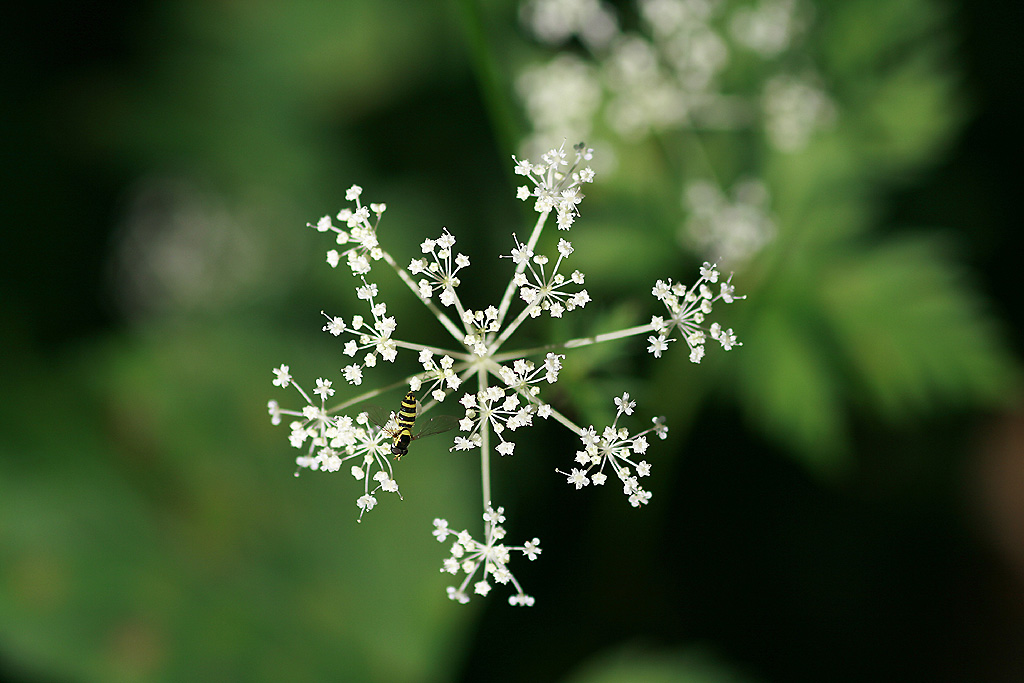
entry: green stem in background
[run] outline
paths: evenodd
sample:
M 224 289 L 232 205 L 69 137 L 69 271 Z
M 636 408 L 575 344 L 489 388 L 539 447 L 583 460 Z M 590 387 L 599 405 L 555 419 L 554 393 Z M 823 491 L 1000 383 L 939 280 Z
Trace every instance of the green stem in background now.
M 522 135 L 521 127 L 517 122 L 516 108 L 510 96 L 510 86 L 493 50 L 494 38 L 485 28 L 481 3 L 476 0 L 456 0 L 456 8 L 465 38 L 465 43 L 481 94 L 490 116 L 492 129 L 505 158 L 509 158 L 514 152 Z M 503 168 L 509 168 L 507 164 L 503 164 Z

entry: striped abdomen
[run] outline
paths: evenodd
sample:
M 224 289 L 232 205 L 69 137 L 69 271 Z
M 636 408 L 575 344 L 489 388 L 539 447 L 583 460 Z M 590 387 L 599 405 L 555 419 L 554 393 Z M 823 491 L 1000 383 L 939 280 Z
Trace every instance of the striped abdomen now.
M 411 431 L 415 422 L 417 410 L 417 402 L 413 392 L 408 392 L 402 400 L 400 409 L 395 418 L 398 429 L 392 448 L 392 454 L 399 458 L 407 453 L 409 445 L 412 439 L 412 435 Z

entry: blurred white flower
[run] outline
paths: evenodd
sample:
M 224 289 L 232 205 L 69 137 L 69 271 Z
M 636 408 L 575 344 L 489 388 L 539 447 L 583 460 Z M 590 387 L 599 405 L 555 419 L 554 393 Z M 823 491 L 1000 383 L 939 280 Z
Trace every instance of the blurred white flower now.
M 714 183 L 707 181 L 694 181 L 687 186 L 683 198 L 683 204 L 689 215 L 682 228 L 680 237 L 683 242 L 693 247 L 707 258 L 731 268 L 739 268 L 775 238 L 776 224 L 769 211 L 770 198 L 766 186 L 759 180 L 747 179 L 733 186 L 732 197 L 727 197 Z
M 810 80 L 789 76 L 777 76 L 765 84 L 762 100 L 765 119 L 765 128 L 769 139 L 776 148 L 784 152 L 795 152 L 805 147 L 814 133 L 827 128 L 833 124 L 836 116 L 836 107 L 827 94 Z

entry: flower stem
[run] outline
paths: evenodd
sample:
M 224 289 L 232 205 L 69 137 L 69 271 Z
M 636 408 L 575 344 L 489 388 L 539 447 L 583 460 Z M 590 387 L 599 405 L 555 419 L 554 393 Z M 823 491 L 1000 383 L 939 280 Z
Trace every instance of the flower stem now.
M 341 403 L 326 411 L 326 414 L 334 414 L 354 405 L 382 394 L 394 389 L 408 384 L 408 378 L 386 386 L 371 390 Z
M 481 426 L 480 432 L 481 438 L 481 467 L 482 489 L 483 505 L 485 511 L 490 504 L 491 498 L 489 458 L 489 434 L 490 430 L 489 421 L 485 421 Z M 478 378 L 478 391 L 483 392 L 488 387 L 487 372 L 485 368 L 481 367 L 477 372 Z M 489 522 L 485 522 L 485 534 L 490 533 L 490 526 Z
M 457 325 L 435 305 L 432 301 L 424 299 L 420 296 L 418 287 L 406 270 L 398 265 L 387 251 L 383 251 L 383 257 L 388 264 L 394 269 L 402 280 L 411 290 L 414 294 L 435 316 L 442 325 L 446 328 L 456 341 L 461 343 L 465 336 L 465 333 L 459 329 Z
M 520 313 L 513 322 L 508 325 L 496 339 L 492 341 L 488 349 L 488 355 L 493 354 L 517 329 L 528 316 L 535 305 L 539 305 L 538 303 L 541 299 L 543 295 L 539 293 Z
M 492 356 L 492 360 L 499 363 L 504 361 L 556 350 L 582 347 L 593 344 L 643 334 L 655 330 L 654 325 L 646 324 L 612 332 L 586 337 L 569 340 L 565 342 L 536 347 L 528 349 L 507 352 Z
M 581 428 L 575 424 L 565 416 L 553 408 L 551 408 L 551 417 L 553 417 L 560 423 L 571 431 L 578 437 L 581 433 Z
M 416 351 L 427 350 L 439 356 L 447 355 L 456 360 L 468 363 L 472 361 L 474 357 L 472 355 L 437 347 L 394 339 L 392 340 L 398 347 Z
M 510 278 L 499 307 L 498 322 L 499 329 L 503 322 L 510 306 L 512 297 L 516 289 L 514 278 Z M 527 250 L 531 252 L 533 251 L 538 240 L 550 211 L 550 210 L 541 213 L 526 246 Z M 524 272 L 528 264 L 528 260 L 524 260 L 516 266 L 515 275 Z
M 308 405 L 313 403 L 306 392 L 304 391 L 298 383 L 292 381 L 291 385 L 296 388 L 305 400 Z

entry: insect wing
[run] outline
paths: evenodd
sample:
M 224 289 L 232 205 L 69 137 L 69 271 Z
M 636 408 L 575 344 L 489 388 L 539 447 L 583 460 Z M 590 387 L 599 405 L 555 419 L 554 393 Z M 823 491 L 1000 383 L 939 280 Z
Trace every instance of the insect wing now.
M 412 437 L 413 440 L 441 433 L 455 428 L 459 423 L 459 419 L 454 416 L 448 415 L 437 415 L 425 421 L 422 426 Z
M 376 405 L 368 405 L 365 411 L 370 421 L 377 425 L 384 432 L 392 438 L 399 431 L 393 419 L 392 413 Z

